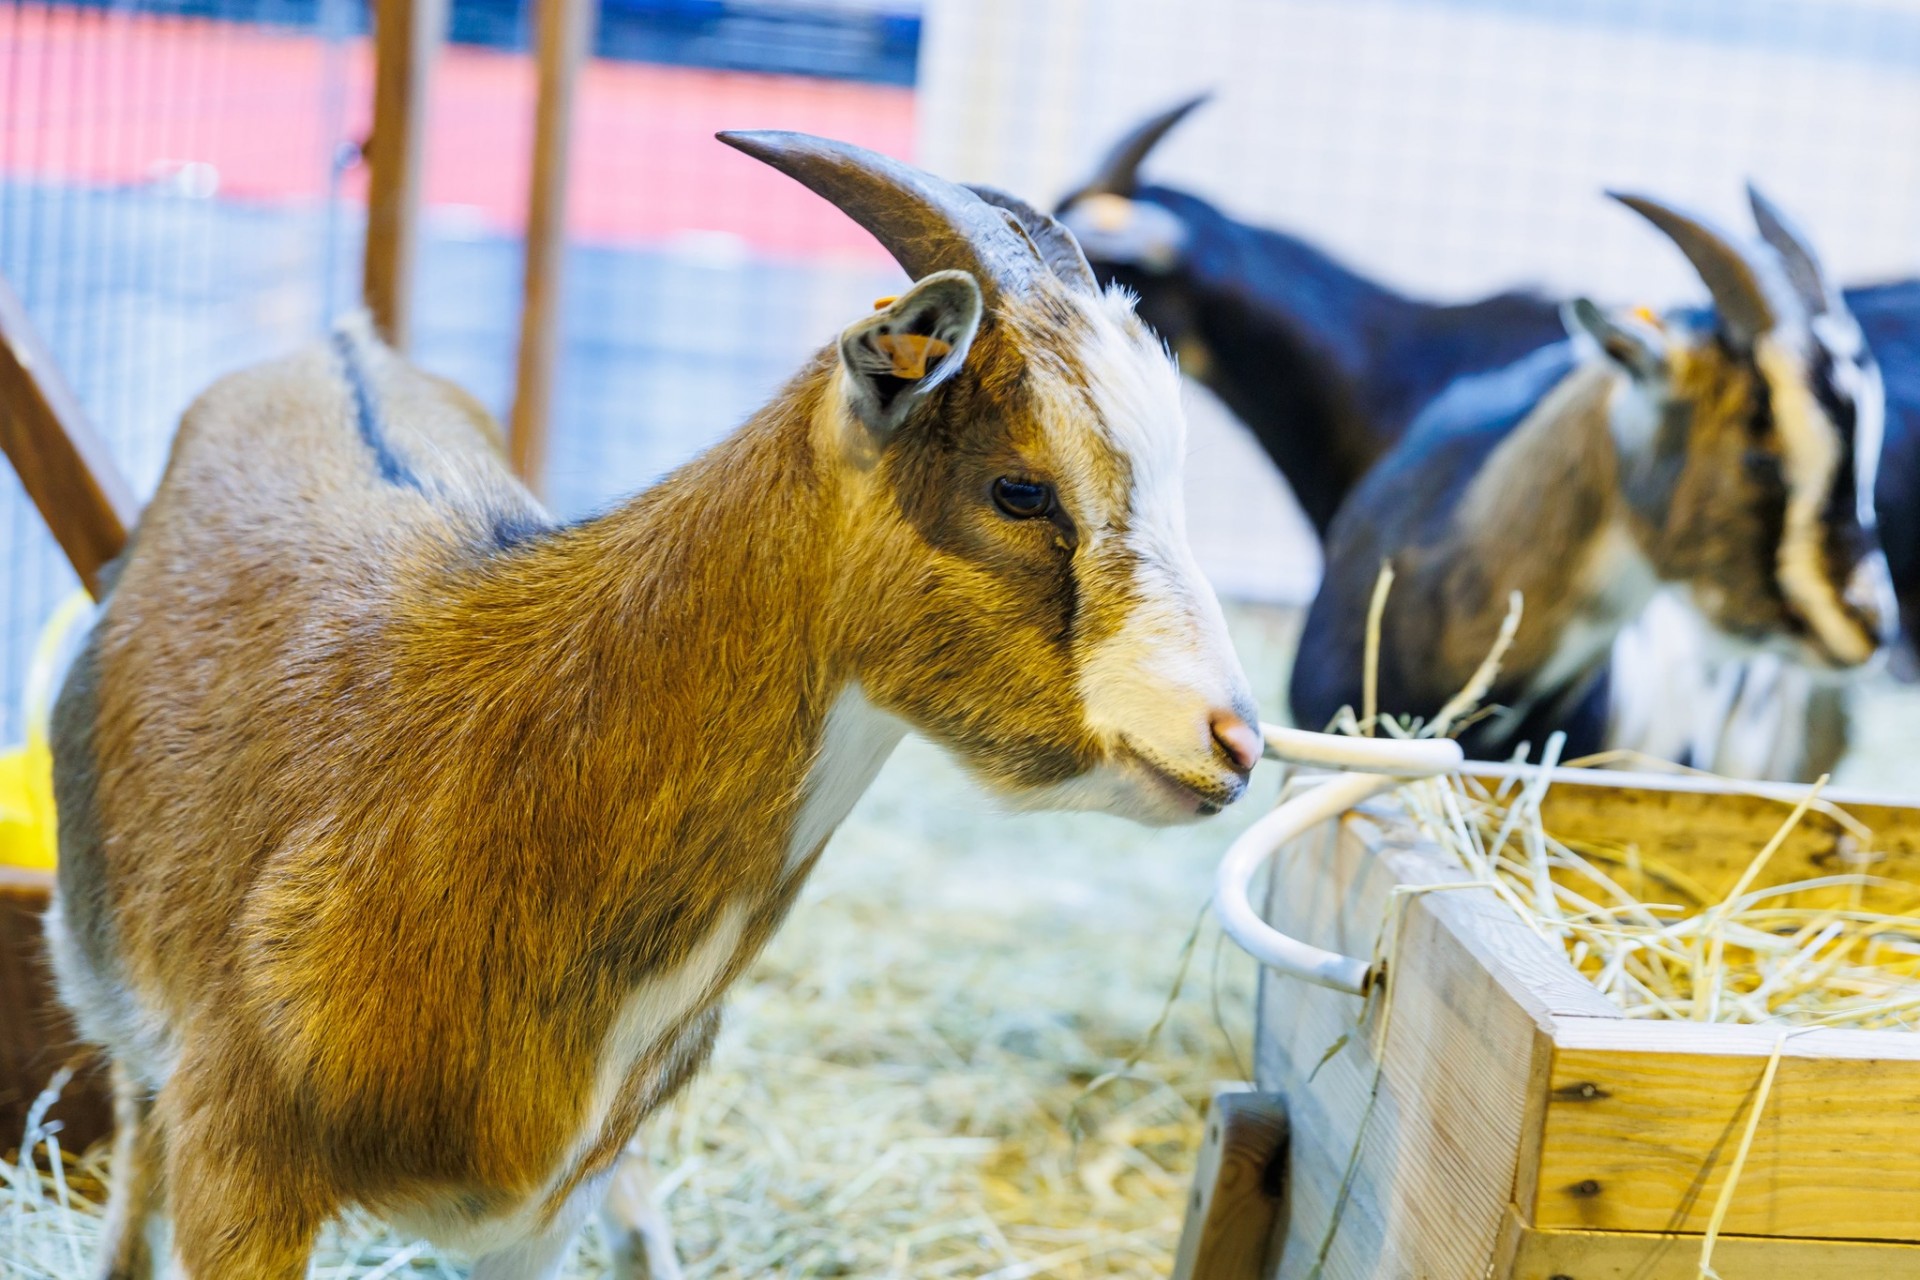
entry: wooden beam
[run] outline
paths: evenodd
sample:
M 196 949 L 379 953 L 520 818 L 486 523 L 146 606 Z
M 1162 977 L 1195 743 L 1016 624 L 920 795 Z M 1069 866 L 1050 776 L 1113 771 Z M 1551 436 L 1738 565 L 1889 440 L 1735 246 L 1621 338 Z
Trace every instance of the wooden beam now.
M 363 297 L 379 333 L 398 350 L 405 350 L 410 337 L 411 292 L 417 249 L 417 228 L 432 70 L 447 29 L 448 0 L 375 0 L 376 69 L 372 132 L 366 147 L 370 181 L 364 263 Z
M 1558 1021 L 1536 1190 L 1519 1204 L 1538 1228 L 1637 1232 L 1705 1232 L 1761 1077 L 1782 1032 L 1778 1027 L 1568 1018 Z M 1803 1030 L 1788 1038 L 1723 1229 L 1735 1235 L 1920 1242 L 1920 1047 L 1911 1031 Z
M 139 510 L 131 491 L 27 317 L 23 304 L 4 279 L 0 279 L 0 444 L 53 535 L 89 592 L 99 597 L 99 570 L 121 551 Z
M 523 285 L 523 303 L 515 394 L 509 438 L 509 457 L 516 473 L 537 491 L 542 477 L 555 383 L 563 308 L 563 285 L 571 128 L 579 70 L 590 52 L 595 14 L 594 0 L 540 0 L 538 42 L 539 80 Z
M 1288 1112 L 1279 1094 L 1253 1092 L 1240 1085 L 1215 1090 L 1171 1280 L 1264 1280 L 1269 1245 L 1283 1204 Z

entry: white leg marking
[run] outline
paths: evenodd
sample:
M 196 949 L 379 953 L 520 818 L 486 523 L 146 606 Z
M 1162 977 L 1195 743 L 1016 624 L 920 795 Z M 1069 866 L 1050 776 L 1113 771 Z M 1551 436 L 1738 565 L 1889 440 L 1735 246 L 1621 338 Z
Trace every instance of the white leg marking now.
M 487 1254 L 478 1259 L 470 1274 L 470 1280 L 549 1280 L 558 1275 L 567 1257 L 579 1227 L 597 1208 L 605 1196 L 608 1180 L 602 1176 L 584 1184 L 575 1191 L 545 1232 Z
M 591 1105 L 576 1144 L 581 1150 L 598 1140 L 602 1126 L 635 1064 L 666 1037 L 679 1031 L 691 1014 L 717 994 L 720 981 L 738 951 L 748 913 L 744 905 L 736 903 L 725 908 L 716 924 L 676 968 L 641 981 L 627 997 L 601 1052 Z

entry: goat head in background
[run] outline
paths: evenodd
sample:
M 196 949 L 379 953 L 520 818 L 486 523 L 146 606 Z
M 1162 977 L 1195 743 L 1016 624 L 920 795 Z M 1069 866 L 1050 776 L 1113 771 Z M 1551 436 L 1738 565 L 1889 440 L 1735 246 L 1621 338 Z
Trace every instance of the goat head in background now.
M 1435 402 L 1343 508 L 1330 537 L 1327 575 L 1311 610 L 1290 688 L 1296 717 L 1321 724 L 1343 705 L 1359 705 L 1366 608 L 1381 561 L 1391 560 L 1398 575 L 1383 621 L 1379 700 L 1383 712 L 1429 716 L 1464 685 L 1492 644 L 1513 591 L 1523 594 L 1526 615 L 1489 700 L 1505 708 L 1464 735 L 1472 751 L 1495 756 L 1563 727 L 1576 754 L 1604 745 L 1607 659 L 1613 640 L 1664 584 L 1687 591 L 1719 631 L 1834 669 L 1857 667 L 1877 654 L 1892 616 L 1870 503 L 1878 448 L 1878 377 L 1842 305 L 1803 251 L 1791 262 L 1776 218 L 1775 245 L 1746 244 L 1668 206 L 1639 197 L 1622 198 L 1680 245 L 1714 297 L 1711 313 L 1610 314 L 1581 299 L 1566 309 L 1575 344 L 1540 352 L 1506 371 L 1458 384 Z
M 1207 98 L 1202 95 L 1144 121 L 1114 145 L 1088 182 L 1062 200 L 1058 215 L 1078 236 L 1098 277 L 1135 291 L 1141 316 L 1174 346 L 1184 371 L 1217 395 L 1269 453 L 1321 538 L 1349 492 L 1433 397 L 1459 377 L 1494 369 L 1565 338 L 1555 302 L 1530 291 L 1506 292 L 1454 305 L 1409 297 L 1357 272 L 1300 237 L 1242 222 L 1190 192 L 1140 182 L 1139 169 L 1152 150 Z

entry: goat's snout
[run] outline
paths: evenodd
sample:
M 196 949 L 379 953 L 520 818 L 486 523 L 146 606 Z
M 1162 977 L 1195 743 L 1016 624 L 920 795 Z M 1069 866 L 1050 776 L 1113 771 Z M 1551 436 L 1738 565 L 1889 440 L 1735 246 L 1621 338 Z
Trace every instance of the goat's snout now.
M 1238 710 L 1217 709 L 1210 713 L 1208 722 L 1213 742 L 1221 755 L 1233 770 L 1244 779 L 1261 757 L 1265 745 L 1255 722 Z
M 1865 557 L 1856 565 L 1845 586 L 1844 599 L 1847 607 L 1859 617 L 1864 629 L 1873 635 L 1881 647 L 1891 644 L 1897 637 L 1899 628 L 1898 605 L 1893 589 L 1888 565 L 1884 555 L 1874 554 Z

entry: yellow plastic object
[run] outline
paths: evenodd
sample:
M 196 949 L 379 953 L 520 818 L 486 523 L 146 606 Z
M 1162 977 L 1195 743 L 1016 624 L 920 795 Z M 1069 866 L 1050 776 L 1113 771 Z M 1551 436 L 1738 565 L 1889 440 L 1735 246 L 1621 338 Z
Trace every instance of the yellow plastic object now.
M 92 601 L 82 593 L 63 603 L 43 629 L 28 674 L 25 700 L 26 744 L 0 752 L 0 865 L 47 871 L 54 867 L 56 855 L 56 824 L 47 733 L 51 706 L 67 640 L 76 626 L 91 616 Z

